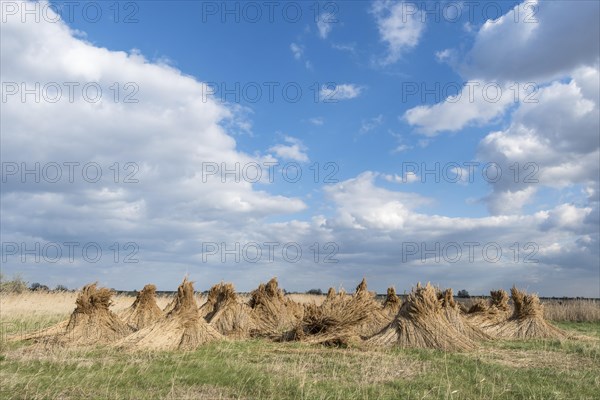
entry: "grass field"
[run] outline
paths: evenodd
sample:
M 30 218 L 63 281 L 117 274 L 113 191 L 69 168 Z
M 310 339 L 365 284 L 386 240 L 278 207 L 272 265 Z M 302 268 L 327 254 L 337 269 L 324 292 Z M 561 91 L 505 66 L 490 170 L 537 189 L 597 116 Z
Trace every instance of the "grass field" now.
M 5 342 L 5 335 L 22 333 L 47 326 L 67 318 L 73 307 L 74 294 L 31 293 L 18 296 L 0 296 L 0 304 L 3 339 L 0 345 L 0 399 L 313 399 L 596 399 L 600 390 L 600 322 L 554 322 L 560 327 L 581 336 L 575 340 L 495 341 L 481 344 L 479 350 L 462 353 L 448 353 L 437 350 L 337 348 L 316 347 L 298 343 L 274 343 L 264 340 L 226 341 L 207 344 L 192 352 L 122 352 L 109 347 L 77 349 L 35 350 L 22 342 Z M 131 304 L 132 298 L 116 296 L 114 309 L 124 308 Z M 162 307 L 169 299 L 158 299 Z

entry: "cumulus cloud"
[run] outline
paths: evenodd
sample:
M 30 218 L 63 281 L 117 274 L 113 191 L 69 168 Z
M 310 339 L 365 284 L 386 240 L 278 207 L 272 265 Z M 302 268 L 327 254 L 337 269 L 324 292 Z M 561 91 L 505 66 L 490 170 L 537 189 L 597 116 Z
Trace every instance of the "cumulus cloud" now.
M 572 230 L 578 232 L 586 225 L 586 220 L 593 211 L 591 207 L 577 207 L 572 204 L 561 204 L 554 209 L 546 213 L 547 218 L 542 227 L 546 229 L 557 228 Z M 590 240 L 590 236 L 586 235 L 584 240 Z
M 377 62 L 383 66 L 389 65 L 398 61 L 405 52 L 417 46 L 425 29 L 425 25 L 421 20 L 421 11 L 418 12 L 416 3 L 406 2 L 396 2 L 388 0 L 378 0 L 373 3 L 370 11 L 374 16 L 377 24 L 380 40 L 387 45 L 387 55 Z
M 520 189 L 513 189 L 515 190 L 508 189 L 500 191 L 496 190 L 485 198 L 489 211 L 495 215 L 503 215 L 520 214 L 524 206 L 532 202 L 534 196 L 537 191 L 536 187 L 531 186 Z
M 489 20 L 479 30 L 476 36 L 474 45 L 467 55 L 462 69 L 464 74 L 471 76 L 477 76 L 487 80 L 516 81 L 532 80 L 536 81 L 552 79 L 567 74 L 572 70 L 581 66 L 592 65 L 597 62 L 600 43 L 600 25 L 597 20 L 600 10 L 600 3 L 593 1 L 579 1 L 575 2 L 557 1 L 544 2 L 532 1 L 524 1 L 496 20 Z
M 303 144 L 301 140 L 290 136 L 285 136 L 284 141 L 289 144 L 278 144 L 270 148 L 269 151 L 275 153 L 275 155 L 279 157 L 284 159 L 297 161 L 302 162 L 308 162 L 309 158 L 306 153 L 307 147 Z
M 600 9 L 599 2 L 548 2 L 524 1 L 496 20 L 488 20 L 475 35 L 475 42 L 461 63 L 456 60 L 456 51 L 449 48 L 435 54 L 439 61 L 452 59 L 451 64 L 460 64 L 459 72 L 469 79 L 460 94 L 448 97 L 438 104 L 417 106 L 405 112 L 404 117 L 407 122 L 419 127 L 420 132 L 431 136 L 444 131 L 458 131 L 468 126 L 486 124 L 502 116 L 511 105 L 537 99 L 537 95 L 531 91 L 559 78 L 573 77 L 573 72 L 585 68 L 597 68 L 599 60 L 600 34 L 597 19 Z M 501 96 L 496 99 L 496 87 L 500 89 Z
M 539 90 L 539 101 L 535 103 L 523 103 L 512 113 L 510 126 L 504 130 L 490 133 L 479 144 L 478 157 L 482 160 L 489 160 L 499 163 L 504 172 L 512 175 L 493 184 L 493 192 L 488 198 L 489 210 L 495 214 L 520 212 L 523 205 L 527 204 L 540 186 L 562 188 L 577 184 L 585 185 L 590 188 L 590 194 L 594 193 L 595 184 L 600 178 L 598 163 L 600 156 L 600 139 L 598 135 L 600 127 L 600 115 L 598 103 L 598 69 L 585 67 L 573 72 L 574 78 L 567 82 L 556 82 Z M 519 167 L 519 175 L 508 169 L 516 163 Z
M 509 215 L 474 218 L 448 217 L 423 213 L 432 200 L 413 193 L 388 190 L 377 185 L 378 178 L 388 181 L 402 181 L 402 177 L 366 172 L 356 177 L 326 188 L 326 195 L 335 205 L 336 213 L 322 222 L 321 226 L 334 232 L 340 251 L 339 258 L 344 259 L 348 265 L 378 265 L 377 271 L 383 275 L 401 272 L 404 279 L 424 279 L 464 285 L 466 281 L 482 293 L 488 290 L 489 285 L 508 287 L 515 282 L 521 282 L 536 290 L 563 293 L 574 289 L 573 282 L 582 283 L 597 276 L 597 264 L 598 250 L 593 247 L 598 242 L 589 208 L 565 204 L 530 215 Z M 583 284 L 579 287 L 589 295 L 596 295 L 598 288 Z M 460 262 L 451 260 L 458 254 L 445 252 L 453 246 L 460 249 Z M 568 278 L 569 288 L 555 283 Z M 491 256 L 484 251 L 485 247 L 494 249 Z M 501 252 L 496 260 L 495 249 Z M 477 284 L 471 279 L 477 275 Z
M 491 193 L 483 199 L 492 215 L 520 215 L 526 205 L 532 205 L 543 188 L 565 189 L 581 186 L 584 194 L 580 202 L 593 211 L 586 216 L 586 222 L 597 214 L 600 146 L 598 137 L 600 115 L 598 109 L 599 100 L 598 33 L 597 17 L 600 5 L 593 2 L 548 2 L 540 3 L 527 1 L 517 6 L 496 21 L 488 21 L 476 32 L 474 45 L 468 52 L 460 70 L 472 82 L 479 82 L 479 87 L 471 97 L 465 87 L 459 96 L 451 96 L 439 104 L 418 106 L 406 111 L 403 118 L 421 133 L 432 137 L 444 131 L 458 131 L 469 126 L 484 126 L 492 122 L 503 123 L 502 129 L 488 133 L 479 143 L 477 157 L 479 161 L 497 163 L 503 172 L 503 178 L 491 183 Z M 484 85 L 493 85 L 501 88 L 504 95 L 497 101 L 491 101 L 482 95 Z M 598 230 L 590 233 L 593 242 L 597 242 Z M 530 79 L 533 83 L 534 91 L 526 90 Z M 500 118 L 507 115 L 509 119 L 505 123 Z M 445 52 L 438 55 L 445 58 Z
M 510 89 L 510 85 L 500 85 L 494 82 L 486 82 L 479 80 L 470 80 L 461 88 L 460 92 L 447 98 L 442 102 L 432 105 L 423 105 L 414 107 L 406 111 L 402 117 L 410 124 L 417 126 L 420 132 L 428 136 L 433 136 L 445 131 L 451 132 L 460 130 L 469 125 L 482 125 L 502 116 L 509 105 L 515 104 L 515 99 L 526 95 L 522 87 L 518 88 L 516 92 Z M 444 92 L 440 88 L 440 93 Z
M 106 244 L 136 242 L 139 246 L 139 258 L 147 260 L 146 266 L 154 265 L 164 259 L 174 266 L 188 264 L 199 251 L 199 243 L 203 240 L 231 238 L 230 234 L 264 217 L 303 211 L 307 205 L 300 199 L 271 194 L 248 180 L 225 178 L 225 169 L 240 171 L 246 165 L 273 161 L 271 157 L 252 156 L 237 149 L 235 140 L 223 127 L 229 119 L 236 118 L 236 111 L 211 98 L 205 84 L 167 65 L 148 62 L 142 55 L 97 47 L 78 38 L 64 23 L 36 22 L 31 18 L 22 24 L 18 15 L 2 25 L 1 47 L 11 56 L 2 58 L 2 82 L 34 88 L 36 84 L 76 82 L 73 101 L 69 101 L 66 88 L 58 102 L 36 101 L 31 94 L 24 103 L 19 94 L 9 96 L 3 104 L 1 160 L 30 168 L 56 163 L 62 167 L 63 179 L 59 182 L 36 181 L 31 174 L 24 184 L 20 175 L 10 176 L 2 185 L 2 225 L 3 241 L 24 241 L 61 242 L 73 240 Z M 91 162 L 101 167 L 102 179 L 93 182 L 82 179 L 82 166 Z M 102 91 L 102 98 L 92 103 L 81 89 L 88 82 Z M 77 274 L 91 279 L 99 271 L 84 263 Z M 114 100 L 114 84 L 120 85 L 121 95 L 134 93 L 131 97 L 137 102 L 126 102 L 123 97 Z M 69 182 L 65 163 L 76 162 L 74 182 Z M 103 274 L 123 268 L 131 270 L 136 266 L 110 263 Z M 130 173 L 136 181 L 128 183 L 123 181 Z M 218 168 L 207 174 L 207 164 Z
M 378 174 L 368 171 L 354 178 L 331 187 L 326 187 L 326 193 L 338 207 L 338 214 L 334 221 L 342 225 L 356 229 L 366 229 L 370 228 L 381 229 L 401 229 L 411 210 L 417 206 L 429 201 L 416 194 L 400 192 L 393 192 L 376 186 L 374 181 Z

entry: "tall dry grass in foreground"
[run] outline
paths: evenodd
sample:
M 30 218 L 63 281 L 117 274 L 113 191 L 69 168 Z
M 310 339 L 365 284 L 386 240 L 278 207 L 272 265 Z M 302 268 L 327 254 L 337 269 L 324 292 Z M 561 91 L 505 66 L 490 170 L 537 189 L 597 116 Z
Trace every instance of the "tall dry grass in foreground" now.
M 70 314 L 72 311 L 79 292 L 55 292 L 33 291 L 27 291 L 20 294 L 9 293 L 5 294 L 0 294 L 0 305 L 3 312 L 10 312 L 11 316 L 18 316 L 22 315 L 26 316 L 56 314 Z M 135 301 L 136 297 L 132 295 L 115 294 L 111 299 L 112 303 L 111 310 L 115 312 L 121 312 L 128 308 Z M 162 309 L 166 307 L 172 299 L 174 295 L 157 295 L 156 299 L 158 306 Z M 199 304 L 202 304 L 205 300 L 197 293 L 196 298 Z
M 544 318 L 552 321 L 563 322 L 600 322 L 600 299 L 540 299 L 543 309 Z M 472 297 L 467 299 L 459 299 L 457 300 L 468 309 L 478 301 L 486 298 L 476 297 Z
M 545 318 L 553 321 L 576 322 L 596 322 L 600 321 L 600 301 L 597 300 L 585 299 L 557 300 L 552 299 L 548 300 L 543 300 L 542 303 L 544 307 L 544 314 Z

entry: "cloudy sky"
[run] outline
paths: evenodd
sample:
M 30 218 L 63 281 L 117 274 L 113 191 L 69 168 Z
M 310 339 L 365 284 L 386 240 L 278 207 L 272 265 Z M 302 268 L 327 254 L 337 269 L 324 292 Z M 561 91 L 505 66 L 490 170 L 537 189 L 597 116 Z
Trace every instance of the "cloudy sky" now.
M 599 217 L 599 49 L 600 3 L 595 1 L 409 2 L 382 1 L 366 2 L 22 2 L 2 0 L 1 37 L 2 274 L 21 274 L 27 281 L 75 288 L 93 280 L 117 289 L 135 289 L 151 281 L 163 290 L 173 290 L 186 273 L 202 290 L 221 280 L 233 282 L 239 290 L 248 291 L 274 275 L 290 291 L 334 287 L 352 288 L 364 276 L 379 293 L 392 284 L 401 293 L 421 280 L 478 294 L 514 284 L 547 296 L 600 296 Z

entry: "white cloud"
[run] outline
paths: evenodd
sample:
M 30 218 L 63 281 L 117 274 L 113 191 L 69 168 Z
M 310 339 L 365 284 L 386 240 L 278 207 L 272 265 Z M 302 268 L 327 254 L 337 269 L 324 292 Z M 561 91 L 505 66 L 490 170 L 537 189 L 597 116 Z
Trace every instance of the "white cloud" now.
M 530 203 L 538 188 L 531 186 L 519 190 L 511 191 L 510 189 L 498 192 L 495 192 L 486 198 L 488 207 L 491 213 L 495 215 L 513 215 L 521 214 L 522 209 L 525 205 Z
M 392 64 L 399 60 L 403 53 L 417 46 L 425 28 L 425 23 L 421 22 L 421 14 L 416 3 L 406 2 L 393 2 L 389 0 L 378 0 L 373 3 L 370 11 L 375 17 L 381 41 L 385 42 L 388 48 L 387 55 L 378 62 L 383 66 Z
M 471 80 L 465 83 L 459 94 L 447 98 L 442 102 L 432 105 L 423 105 L 414 107 L 406 111 L 402 117 L 410 124 L 418 126 L 421 133 L 430 136 L 434 136 L 443 131 L 458 131 L 471 124 L 484 124 L 503 115 L 508 106 L 515 103 L 515 97 L 524 96 L 523 92 L 526 87 L 518 86 L 521 92 L 517 94 L 510 88 L 510 84 L 500 85 L 496 83 L 476 80 Z M 440 88 L 440 93 L 444 92 Z
M 445 50 L 437 51 L 435 52 L 435 56 L 438 61 L 441 62 L 445 61 L 446 60 L 450 57 L 451 51 L 450 49 L 443 49 Z
M 331 101 L 352 99 L 357 97 L 361 94 L 364 89 L 364 87 L 353 84 L 340 84 L 333 87 L 330 85 L 323 85 L 319 93 L 321 100 L 326 102 Z
M 460 167 L 452 167 L 454 168 L 450 168 L 449 172 L 454 175 L 449 175 L 449 179 L 453 180 L 457 178 L 457 183 L 464 185 L 465 185 L 469 182 L 470 178 L 470 174 L 469 169 Z
M 272 161 L 271 157 L 250 156 L 236 148 L 236 140 L 223 128 L 227 120 L 235 120 L 239 109 L 226 107 L 209 96 L 205 84 L 167 65 L 150 63 L 139 53 L 130 54 L 98 47 L 77 38 L 64 23 L 35 22 L 32 17 L 22 24 L 18 15 L 2 25 L 1 48 L 10 56 L 2 58 L 1 82 L 25 82 L 31 87 L 36 83 L 61 82 L 98 83 L 104 96 L 96 103 L 86 101 L 78 90 L 71 103 L 66 94 L 56 103 L 30 101 L 22 102 L 19 96 L 9 97 L 2 105 L 2 158 L 31 166 L 37 163 L 94 162 L 100 165 L 103 174 L 100 183 L 90 183 L 81 179 L 81 165 L 72 184 L 66 178 L 57 184 L 37 183 L 32 178 L 26 184 L 13 179 L 2 184 L 2 235 L 8 242 L 17 237 L 25 241 L 64 242 L 75 240 L 82 242 L 118 243 L 137 242 L 145 252 L 141 256 L 148 264 L 190 265 L 201 240 L 230 240 L 236 236 L 232 232 L 256 232 L 247 228 L 265 217 L 303 211 L 308 206 L 300 199 L 271 194 L 246 181 L 222 180 L 223 172 L 203 177 L 203 169 L 207 162 L 225 163 L 228 168 Z M 84 281 L 117 270 L 129 271 L 130 276 L 136 276 L 135 265 L 111 264 L 104 270 L 75 263 L 64 267 L 75 269 Z M 122 89 L 129 82 L 139 89 L 135 97 L 138 103 L 114 102 L 111 86 L 118 84 Z M 139 183 L 122 183 L 130 170 L 124 168 L 128 161 L 140 167 L 135 176 Z M 110 167 L 119 162 L 120 178 L 115 182 Z M 45 274 L 37 264 L 30 273 Z M 175 247 L 185 247 L 185 252 L 173 253 Z M 181 276 L 181 268 L 166 273 Z M 249 127 L 241 123 L 240 129 Z
M 536 285 L 562 279 L 585 287 L 585 276 L 597 280 L 598 276 L 591 266 L 598 263 L 598 192 L 600 147 L 599 90 L 597 2 L 547 2 L 539 4 L 538 22 L 526 24 L 522 22 L 513 23 L 514 13 L 495 21 L 486 23 L 476 35 L 475 45 L 468 55 L 461 72 L 482 84 L 496 82 L 509 96 L 495 103 L 487 101 L 480 95 L 472 101 L 451 103 L 454 97 L 433 106 L 416 107 L 403 114 L 407 121 L 418 126 L 421 132 L 431 136 L 443 131 L 456 131 L 473 124 L 482 125 L 498 119 L 514 104 L 507 127 L 497 132 L 490 132 L 479 144 L 478 161 L 498 163 L 503 172 L 503 178 L 491 185 L 493 191 L 484 199 L 491 214 L 499 216 L 486 221 L 513 221 L 512 231 L 506 231 L 506 239 L 530 241 L 538 245 L 539 270 L 526 278 Z M 583 198 L 578 198 L 577 203 L 585 205 L 561 204 L 530 216 L 522 216 L 523 208 L 549 188 L 570 188 L 582 186 Z M 485 238 L 481 219 L 454 219 L 457 226 L 465 222 Z M 537 80 L 538 91 L 532 96 L 521 90 L 529 80 Z M 410 230 L 412 218 L 408 216 L 403 229 Z M 516 84 L 519 88 L 517 100 L 512 99 Z M 515 162 L 519 167 L 519 176 L 514 175 Z M 571 268 L 575 264 L 587 265 L 581 269 Z M 503 224 L 496 228 L 501 233 L 505 228 Z
M 324 123 L 325 122 L 323 117 L 312 117 L 314 118 L 310 118 L 309 121 L 312 124 L 318 126 L 322 126 Z
M 253 128 L 253 123 L 251 117 L 254 112 L 251 108 L 235 103 L 231 103 L 227 105 L 230 111 L 229 117 L 220 124 L 227 130 L 228 133 L 236 135 L 245 135 L 254 136 L 252 128 Z
M 305 48 L 303 45 L 295 43 L 291 43 L 290 45 L 290 49 L 295 59 L 299 61 L 304 61 L 304 65 L 308 70 L 312 70 L 313 66 L 311 61 L 307 59 L 304 59 Z
M 497 162 L 506 174 L 515 174 L 508 168 L 518 162 L 519 167 L 519 176 L 505 179 L 493 184 L 494 191 L 488 198 L 490 209 L 493 213 L 519 212 L 520 208 L 529 201 L 538 186 L 545 186 L 563 188 L 579 183 L 592 188 L 599 179 L 598 162 L 600 155 L 600 139 L 598 135 L 600 128 L 600 114 L 598 104 L 598 93 L 600 86 L 598 79 L 598 69 L 585 67 L 573 72 L 574 78 L 568 83 L 555 82 L 548 86 L 540 89 L 538 103 L 523 103 L 512 113 L 510 126 L 505 130 L 489 133 L 479 144 L 478 159 Z
M 569 77 L 575 71 L 584 68 L 597 68 L 599 60 L 600 33 L 597 16 L 600 12 L 600 3 L 583 1 L 573 3 L 561 1 L 547 2 L 525 1 L 494 21 L 488 20 L 475 35 L 475 42 L 463 61 L 459 71 L 477 86 L 473 91 L 467 85 L 462 91 L 460 97 L 452 96 L 433 106 L 425 105 L 415 107 L 405 112 L 404 116 L 409 123 L 418 126 L 424 134 L 433 135 L 443 131 L 458 131 L 470 125 L 482 125 L 501 117 L 509 106 L 537 96 L 528 96 L 527 87 L 541 87 L 555 79 Z M 449 60 L 450 65 L 458 64 L 450 48 L 436 54 L 437 60 Z M 494 98 L 494 86 L 500 86 L 502 95 L 498 101 L 488 101 L 486 97 Z M 485 85 L 492 85 L 489 93 L 484 92 Z
M 413 148 L 414 147 L 409 145 L 403 144 L 399 144 L 392 152 L 392 154 L 400 153 L 405 152 Z
M 410 171 L 403 176 L 401 176 L 397 174 L 392 174 L 394 175 L 389 174 L 383 175 L 383 177 L 386 181 L 396 183 L 412 183 L 416 182 L 420 180 L 419 176 L 415 173 Z
M 282 144 L 278 144 L 270 148 L 269 151 L 274 153 L 280 158 L 302 162 L 308 162 L 309 158 L 306 153 L 307 147 L 303 144 L 301 140 L 289 136 L 285 136 L 284 141 L 289 145 Z
M 428 200 L 416 194 L 390 191 L 376 186 L 374 181 L 378 174 L 368 171 L 354 178 L 332 186 L 325 187 L 325 194 L 337 204 L 337 215 L 334 220 L 338 224 L 355 229 L 401 229 L 409 215 L 414 203 L 424 204 Z
M 494 21 L 488 21 L 478 30 L 473 47 L 467 55 L 463 71 L 466 75 L 479 77 L 489 80 L 515 81 L 538 80 L 547 80 L 559 77 L 578 67 L 595 64 L 598 59 L 598 49 L 600 45 L 600 25 L 597 20 L 600 10 L 600 3 L 596 1 L 550 1 L 540 2 L 528 0 L 514 7 L 511 11 Z
M 302 57 L 304 53 L 304 47 L 295 43 L 291 43 L 290 46 L 290 51 L 291 49 L 293 55 L 296 60 L 300 60 Z
M 562 204 L 546 213 L 547 217 L 543 227 L 548 229 L 555 228 L 568 229 L 576 231 L 580 230 L 583 225 L 585 227 L 586 219 L 594 210 L 590 207 L 579 208 L 571 204 Z M 590 242 L 590 237 L 586 236 L 586 241 Z
M 326 12 L 321 14 L 318 18 L 317 25 L 319 35 L 322 39 L 326 39 L 331 31 L 333 27 L 333 23 L 336 23 L 335 15 L 331 13 Z
M 368 172 L 327 188 L 325 193 L 336 205 L 336 214 L 320 223 L 336 232 L 341 247 L 347 252 L 344 256 L 360 265 L 365 264 L 387 265 L 391 261 L 390 274 L 402 272 L 403 279 L 417 279 L 448 282 L 477 288 L 483 294 L 490 286 L 507 288 L 516 282 L 550 293 L 562 293 L 578 290 L 573 286 L 565 287 L 564 281 L 577 282 L 580 290 L 597 295 L 598 286 L 585 284 L 585 280 L 597 278 L 598 241 L 597 228 L 589 218 L 592 214 L 589 209 L 563 204 L 551 209 L 530 215 L 517 215 L 476 218 L 453 218 L 421 213 L 416 210 L 427 204 L 429 199 L 410 193 L 390 191 L 377 186 L 374 181 L 380 174 Z M 460 262 L 447 262 L 439 252 L 437 261 L 430 255 L 427 261 L 422 261 L 424 253 L 443 248 L 452 243 L 463 248 Z M 500 247 L 502 254 L 499 261 L 491 261 L 483 255 L 482 248 L 490 244 Z M 407 254 L 406 243 L 421 249 L 414 254 Z M 474 243 L 472 260 L 465 243 Z M 395 176 L 382 175 L 384 180 L 394 180 Z M 520 248 L 515 262 L 515 242 Z M 536 262 L 525 264 L 525 256 Z

